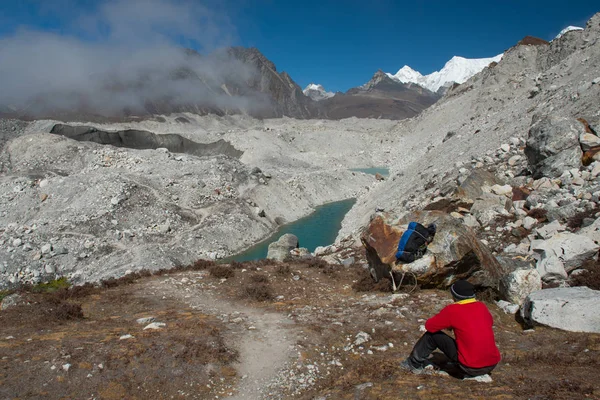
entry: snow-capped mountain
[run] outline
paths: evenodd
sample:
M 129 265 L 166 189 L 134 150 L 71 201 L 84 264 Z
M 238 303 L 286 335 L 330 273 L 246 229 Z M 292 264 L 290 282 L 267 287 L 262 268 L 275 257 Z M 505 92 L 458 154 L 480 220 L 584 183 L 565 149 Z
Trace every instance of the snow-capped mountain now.
M 492 62 L 498 62 L 502 56 L 501 54 L 494 57 L 477 59 L 471 59 L 455 56 L 445 64 L 445 66 L 439 71 L 434 72 L 428 75 L 423 75 L 406 65 L 399 70 L 395 75 L 387 74 L 390 78 L 403 83 L 415 83 L 428 89 L 433 92 L 437 92 L 439 88 L 450 85 L 455 82 L 461 84 L 482 70 Z
M 314 100 L 317 101 L 323 100 L 334 96 L 336 94 L 332 92 L 327 92 L 322 85 L 318 84 L 310 83 L 303 91 L 303 93 Z
M 583 28 L 574 26 L 569 26 L 560 31 L 560 33 L 553 39 L 555 40 L 559 38 L 569 31 L 578 30 L 583 30 Z

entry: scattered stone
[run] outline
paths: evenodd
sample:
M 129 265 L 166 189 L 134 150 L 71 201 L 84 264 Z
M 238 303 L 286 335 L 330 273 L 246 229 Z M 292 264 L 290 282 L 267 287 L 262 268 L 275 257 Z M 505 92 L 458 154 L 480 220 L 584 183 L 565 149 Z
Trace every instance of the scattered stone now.
M 156 330 L 166 327 L 166 323 L 158 322 L 153 322 L 142 329 L 144 330 Z
M 357 334 L 356 333 L 354 344 L 355 346 L 359 346 L 371 340 L 371 336 L 367 333 L 362 331 Z
M 136 320 L 136 323 L 142 325 L 148 324 L 154 322 L 156 318 L 152 316 L 148 317 L 146 317 L 140 318 Z
M 0 310 L 4 310 L 23 304 L 24 300 L 22 296 L 18 293 L 14 293 L 4 297 L 0 303 Z
M 513 304 L 507 301 L 504 300 L 500 300 L 496 302 L 497 306 L 501 309 L 507 314 L 509 314 L 513 315 L 517 313 L 520 307 L 518 304 Z
M 46 254 L 50 253 L 52 249 L 52 245 L 48 243 L 43 245 L 42 246 L 40 250 L 42 254 Z
M 504 186 L 499 185 L 496 185 L 492 186 L 491 191 L 495 194 L 510 197 L 512 197 L 513 188 L 509 185 L 502 185 Z
M 523 223 L 523 228 L 528 229 L 526 230 L 531 230 L 534 226 L 538 224 L 538 220 L 534 218 L 528 216 L 524 218 Z
M 542 281 L 541 276 L 537 269 L 533 268 L 528 269 L 518 269 L 504 276 L 500 282 L 500 293 L 503 298 L 509 302 L 514 304 L 521 305 L 527 296 L 531 293 L 542 289 Z
M 62 364 L 62 369 L 66 372 L 68 372 L 71 366 L 71 364 L 67 363 L 63 365 Z
M 464 378 L 463 380 L 470 381 L 475 381 L 481 383 L 489 383 L 493 382 L 493 380 L 489 374 L 485 374 L 480 376 Z
M 121 336 L 120 336 L 119 340 L 125 340 L 134 338 L 134 336 L 130 334 L 126 334 Z
M 13 247 L 17 247 L 21 246 L 22 242 L 23 241 L 19 238 L 13 240 L 12 245 Z

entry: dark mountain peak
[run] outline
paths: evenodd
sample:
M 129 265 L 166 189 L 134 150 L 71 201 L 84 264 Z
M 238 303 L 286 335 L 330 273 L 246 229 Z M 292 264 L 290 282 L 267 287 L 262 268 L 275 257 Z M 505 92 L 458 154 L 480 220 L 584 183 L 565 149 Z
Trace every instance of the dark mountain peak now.
M 520 40 L 517 44 L 517 46 L 522 45 L 533 45 L 537 46 L 542 45 L 547 45 L 550 43 L 547 41 L 536 37 L 530 36 L 525 36 L 524 38 Z
M 277 70 L 275 64 L 265 57 L 257 48 L 253 47 L 247 48 L 237 46 L 239 47 L 234 47 L 228 48 L 227 53 L 231 56 L 245 63 L 257 66 L 264 65 L 276 72 Z

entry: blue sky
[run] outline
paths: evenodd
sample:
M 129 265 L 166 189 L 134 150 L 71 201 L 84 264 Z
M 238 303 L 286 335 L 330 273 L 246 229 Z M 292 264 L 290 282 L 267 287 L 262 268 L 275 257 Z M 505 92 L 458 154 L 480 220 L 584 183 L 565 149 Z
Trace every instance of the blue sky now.
M 425 74 L 438 70 L 454 55 L 472 58 L 491 57 L 504 51 L 527 34 L 550 40 L 563 28 L 569 25 L 583 26 L 594 13 L 600 11 L 600 4 L 596 1 L 499 1 L 493 2 L 471 1 L 415 1 L 371 0 L 367 1 L 293 0 L 216 0 L 190 1 L 192 9 L 204 8 L 204 12 L 197 14 L 197 26 L 212 25 L 210 30 L 194 30 L 191 25 L 179 32 L 169 31 L 173 39 L 202 51 L 225 45 L 255 46 L 275 63 L 279 71 L 287 71 L 302 88 L 311 82 L 322 83 L 327 90 L 342 91 L 364 83 L 379 69 L 394 73 L 405 64 Z M 0 38 L 10 36 L 23 29 L 46 31 L 84 41 L 98 40 L 102 27 L 96 20 L 95 30 L 90 30 L 82 15 L 93 15 L 104 2 L 92 0 L 0 0 Z M 134 0 L 139 8 L 144 1 Z

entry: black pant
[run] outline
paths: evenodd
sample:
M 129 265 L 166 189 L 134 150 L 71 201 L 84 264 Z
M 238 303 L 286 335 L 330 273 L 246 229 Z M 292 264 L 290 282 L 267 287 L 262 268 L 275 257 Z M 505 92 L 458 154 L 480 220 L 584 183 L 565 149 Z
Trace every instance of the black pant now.
M 456 341 L 451 337 L 441 331 L 434 333 L 426 332 L 416 343 L 411 353 L 410 357 L 411 363 L 418 365 L 424 362 L 434 350 L 439 349 L 453 362 L 458 364 L 461 369 L 469 376 L 476 376 L 488 374 L 494 369 L 496 365 L 480 368 L 471 368 L 459 363 Z

